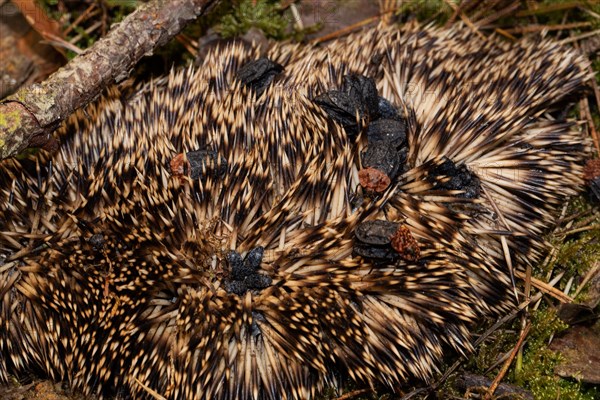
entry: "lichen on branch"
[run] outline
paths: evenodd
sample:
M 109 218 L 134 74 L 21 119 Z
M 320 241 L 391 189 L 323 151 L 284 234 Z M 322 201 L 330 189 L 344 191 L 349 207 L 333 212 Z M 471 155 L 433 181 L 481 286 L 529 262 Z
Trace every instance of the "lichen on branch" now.
M 129 72 L 144 55 L 151 54 L 156 47 L 163 45 L 182 30 L 188 22 L 206 13 L 209 8 L 216 4 L 218 0 L 155 0 L 141 6 L 120 23 L 115 25 L 107 35 L 53 74 L 44 82 L 22 89 L 0 103 L 0 160 L 15 155 L 29 147 L 40 147 L 48 142 L 54 129 L 75 110 L 86 105 L 98 96 L 109 84 L 123 80 L 128 76 Z

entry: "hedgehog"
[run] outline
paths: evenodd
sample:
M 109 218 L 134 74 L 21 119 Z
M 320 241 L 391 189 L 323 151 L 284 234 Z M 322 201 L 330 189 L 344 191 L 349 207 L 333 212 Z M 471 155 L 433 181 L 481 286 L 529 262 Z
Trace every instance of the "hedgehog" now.
M 3 160 L 0 169 L 0 266 L 0 382 L 34 371 L 89 395 L 149 398 L 155 392 L 169 399 L 311 399 L 326 386 L 339 387 L 344 376 L 371 386 L 384 385 L 394 390 L 412 378 L 430 382 L 448 352 L 464 354 L 472 351 L 470 330 L 481 318 L 498 316 L 514 307 L 512 271 L 539 260 L 546 247 L 541 238 L 559 204 L 580 190 L 582 163 L 590 148 L 576 121 L 569 121 L 559 111 L 586 87 L 588 62 L 574 51 L 548 41 L 504 43 L 492 38 L 484 42 L 462 25 L 449 28 L 376 26 L 323 46 L 276 45 L 262 58 L 260 49 L 235 43 L 209 51 L 201 66 L 172 71 L 167 77 L 132 88 L 110 88 L 102 98 L 70 118 L 55 135 L 62 146 L 54 153 L 41 152 L 24 159 Z

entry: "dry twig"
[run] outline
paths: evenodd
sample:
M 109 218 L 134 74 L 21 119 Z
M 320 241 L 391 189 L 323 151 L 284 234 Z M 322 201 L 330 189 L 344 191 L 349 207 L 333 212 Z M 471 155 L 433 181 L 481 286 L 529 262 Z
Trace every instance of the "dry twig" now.
M 513 349 L 510 355 L 504 364 L 499 373 L 490 386 L 484 398 L 486 400 L 491 400 L 496 389 L 506 374 L 509 368 L 528 334 L 531 327 L 531 323 L 529 321 L 523 330 L 517 343 Z
M 156 400 L 166 400 L 166 398 L 157 392 L 141 382 L 138 378 L 135 378 L 136 383 L 137 383 L 151 396 Z
M 336 31 L 322 36 L 317 38 L 312 41 L 313 44 L 317 44 L 325 42 L 347 35 L 352 32 L 358 29 L 375 22 L 379 21 L 387 15 L 395 13 L 398 9 L 392 9 L 384 13 L 370 17 Z
M 561 41 L 559 43 L 564 45 L 565 44 L 576 42 L 583 39 L 596 36 L 596 35 L 600 35 L 600 29 L 596 30 L 585 33 L 578 36 L 568 38 Z
M 141 6 L 91 47 L 49 77 L 46 81 L 21 90 L 0 103 L 0 159 L 15 155 L 28 147 L 43 146 L 49 144 L 52 131 L 75 110 L 87 104 L 98 96 L 105 87 L 114 82 L 122 81 L 141 57 L 152 52 L 155 47 L 163 45 L 182 30 L 187 23 L 206 12 L 217 0 L 155 0 Z
M 591 22 L 575 22 L 573 23 L 566 23 L 555 25 L 533 25 L 519 26 L 512 28 L 506 30 L 507 32 L 520 34 L 544 31 L 558 31 L 572 29 L 587 27 L 591 26 Z
M 478 347 L 504 324 L 512 320 L 531 304 L 539 300 L 543 296 L 543 292 L 539 292 L 530 299 L 523 302 L 515 309 L 510 313 L 501 318 L 482 334 L 473 344 L 473 349 Z M 407 400 L 419 394 L 430 393 L 438 389 L 460 366 L 464 361 L 463 357 L 458 360 L 448 368 L 447 368 L 442 377 L 438 379 L 435 383 L 429 386 L 416 389 L 400 398 L 400 400 Z
M 524 17 L 536 15 L 545 14 L 550 12 L 566 10 L 582 6 L 580 1 L 575 1 L 573 2 L 552 4 L 545 6 L 541 6 L 534 9 L 529 9 L 520 11 L 515 14 L 516 17 Z
M 538 279 L 531 277 L 531 284 L 535 287 L 542 292 L 551 296 L 555 298 L 559 301 L 563 303 L 572 303 L 573 299 L 569 296 L 565 294 L 561 291 Z M 516 276 L 521 279 L 527 279 L 526 274 L 520 271 L 516 271 Z
M 349 400 L 365 394 L 371 393 L 373 389 L 360 389 L 362 390 L 357 390 L 350 392 L 346 393 L 343 395 L 337 398 L 336 400 Z
M 457 5 L 452 2 L 448 0 L 444 0 L 445 3 L 456 12 L 457 12 L 460 17 L 467 26 L 484 41 L 488 39 L 481 33 L 479 29 L 464 13 L 459 10 Z
M 592 139 L 597 152 L 600 154 L 600 140 L 596 131 L 592 115 L 590 109 L 588 100 L 585 96 L 580 101 L 580 112 L 582 117 L 586 120 L 589 132 Z

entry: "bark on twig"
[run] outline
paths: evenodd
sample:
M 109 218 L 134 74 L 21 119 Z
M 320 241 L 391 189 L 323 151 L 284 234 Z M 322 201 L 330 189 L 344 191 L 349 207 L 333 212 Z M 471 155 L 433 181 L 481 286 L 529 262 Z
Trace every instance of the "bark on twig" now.
M 457 379 L 456 386 L 462 390 L 471 390 L 479 388 L 488 388 L 491 384 L 493 382 L 485 377 L 467 373 L 465 373 Z M 514 398 L 525 400 L 533 400 L 533 396 L 531 392 L 525 390 L 519 387 L 503 383 L 499 385 L 496 391 L 497 398 L 516 399 Z
M 118 82 L 126 78 L 131 70 L 141 57 L 151 53 L 155 47 L 162 45 L 181 31 L 188 22 L 205 13 L 218 0 L 155 0 L 141 6 L 120 23 L 115 26 L 107 35 L 40 84 L 22 89 L 0 103 L 0 160 L 15 155 L 28 147 L 42 146 L 48 142 L 52 131 L 75 110 L 87 104 L 97 97 L 105 87 L 113 82 Z

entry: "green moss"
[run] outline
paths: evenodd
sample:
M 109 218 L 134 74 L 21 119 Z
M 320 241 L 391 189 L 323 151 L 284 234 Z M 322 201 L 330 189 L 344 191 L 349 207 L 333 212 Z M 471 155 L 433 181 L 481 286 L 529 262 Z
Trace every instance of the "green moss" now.
M 102 18 L 106 18 L 106 23 L 105 27 L 120 21 L 142 3 L 137 0 L 103 0 L 102 14 L 87 19 L 71 29 L 64 39 L 67 41 L 72 42 L 74 38 L 79 37 L 73 44 L 82 49 L 86 49 L 99 39 L 102 34 L 102 30 L 97 27 L 89 33 L 84 32 L 95 24 Z M 37 2 L 47 15 L 54 20 L 58 21 L 63 25 L 59 28 L 64 31 L 76 21 L 90 6 L 90 2 L 72 2 L 64 4 L 60 8 L 58 0 L 37 0 Z M 70 59 L 77 55 L 68 49 L 66 58 Z
M 104 0 L 107 5 L 107 6 L 112 7 L 121 8 L 127 10 L 133 10 L 138 7 L 138 6 L 140 2 L 137 0 Z
M 557 377 L 554 373 L 554 369 L 561 360 L 560 354 L 549 349 L 548 342 L 553 335 L 568 327 L 560 320 L 552 310 L 534 312 L 531 316 L 532 327 L 526 343 L 523 359 L 522 367 L 519 371 L 513 367 L 511 371 L 511 378 L 513 382 L 527 389 L 531 390 L 536 400 L 552 400 L 560 398 L 575 400 L 593 400 L 600 394 L 597 390 L 585 388 L 581 383 Z
M 126 16 L 137 8 L 141 3 L 137 0 L 105 0 L 106 4 L 110 8 L 113 15 L 112 22 L 115 23 L 122 21 Z
M 581 214 L 582 216 L 574 220 L 571 228 L 563 227 L 555 234 L 550 236 L 548 240 L 557 250 L 556 258 L 551 262 L 540 270 L 542 275 L 554 270 L 565 271 L 566 275 L 562 280 L 559 286 L 562 289 L 570 277 L 576 277 L 585 275 L 596 262 L 600 261 L 600 214 L 589 202 L 583 195 L 572 200 L 569 205 L 567 215 L 574 215 Z M 569 231 L 573 231 L 577 228 L 593 228 L 586 231 L 569 233 Z M 545 278 L 541 275 L 541 279 Z
M 543 400 L 561 398 L 579 400 L 595 399 L 600 394 L 596 389 L 584 387 L 581 383 L 557 377 L 553 372 L 555 367 L 561 360 L 560 354 L 550 350 L 547 345 L 551 336 L 567 327 L 558 319 L 552 310 L 534 312 L 531 317 L 532 329 L 527 341 L 523 358 L 522 368 L 517 371 L 514 367 L 511 373 L 513 381 L 532 391 L 536 399 Z M 565 271 L 566 275 L 558 286 L 562 289 L 570 277 L 580 277 L 586 274 L 595 263 L 600 260 L 600 227 L 582 232 L 567 232 L 571 230 L 600 225 L 600 215 L 589 202 L 585 196 L 581 196 L 572 200 L 569 204 L 566 215 L 581 215 L 574 219 L 571 227 L 560 227 L 557 233 L 547 239 L 558 249 L 556 259 L 539 271 L 545 276 L 549 271 Z M 585 291 L 580 294 L 579 300 L 584 295 Z M 542 275 L 537 277 L 545 279 Z
M 263 31 L 268 38 L 282 39 L 285 35 L 285 31 L 289 23 L 288 19 L 282 14 L 278 2 L 263 0 L 242 0 L 234 9 L 232 13 L 224 16 L 221 20 L 221 24 L 219 30 L 223 37 L 232 37 L 242 35 L 250 29 L 254 27 Z
M 20 125 L 20 113 L 16 110 L 11 112 L 4 112 L 0 113 L 0 127 L 7 128 L 9 132 L 16 130 Z M 4 145 L 3 141 L 0 145 Z
M 496 363 L 496 362 L 502 354 L 510 350 L 518 338 L 517 338 L 513 330 L 505 331 L 498 330 L 478 348 L 476 353 L 469 359 L 466 369 L 480 374 L 484 374 L 486 370 Z
M 540 10 L 534 14 L 536 23 L 544 25 L 560 25 L 564 23 L 568 24 L 580 22 L 586 22 L 590 25 L 579 29 L 573 29 L 573 33 L 580 33 L 589 31 L 597 28 L 600 24 L 599 20 L 584 10 L 589 10 L 598 14 L 599 5 L 595 5 L 593 1 L 581 1 L 578 7 L 574 6 L 575 2 L 571 0 L 542 0 L 532 7 L 532 10 Z M 523 19 L 518 22 L 525 24 L 532 21 L 527 19 Z M 564 20 L 566 12 L 568 13 L 566 21 Z M 566 7 L 561 7 L 562 4 Z M 529 16 L 528 19 L 534 16 Z
M 91 46 L 98 38 L 87 33 L 85 29 L 82 27 L 77 26 L 72 30 L 77 33 L 76 34 L 81 36 L 82 37 L 78 41 L 79 46 L 83 48 L 87 48 Z
M 414 17 L 419 21 L 435 20 L 440 23 L 444 22 L 453 14 L 453 9 L 448 5 L 446 1 L 440 0 L 417 0 L 413 1 L 401 2 L 401 6 L 399 10 L 399 15 L 410 15 Z M 461 2 L 459 1 L 454 1 L 455 5 Z
M 41 149 L 32 147 L 33 148 L 27 148 L 23 150 L 23 151 L 16 155 L 14 157 L 19 160 L 23 160 L 28 159 L 34 156 L 38 153 L 39 153 Z
M 547 309 L 533 312 L 530 316 L 531 329 L 525 343 L 522 362 L 518 368 L 514 362 L 503 382 L 519 386 L 531 391 L 536 400 L 553 400 L 557 399 L 592 400 L 600 394 L 596 389 L 585 387 L 582 383 L 560 378 L 554 374 L 554 369 L 562 359 L 560 354 L 549 349 L 548 344 L 552 336 L 557 334 L 568 327 L 557 317 L 555 311 Z M 503 363 L 496 363 L 501 356 L 509 353 L 517 343 L 520 333 L 520 320 L 514 322 L 512 328 L 503 331 L 499 331 L 482 345 L 475 356 L 469 362 L 467 370 L 480 374 L 486 374 L 491 380 L 496 377 Z M 492 365 L 496 365 L 491 371 L 487 371 Z
M 597 83 L 600 85 L 600 56 L 596 56 L 598 57 L 592 62 L 592 68 L 595 73 L 595 78 Z M 593 113 L 596 115 L 597 117 L 597 113 Z
M 576 273 L 581 275 L 588 271 L 593 263 L 600 260 L 600 240 L 597 239 L 600 237 L 600 229 L 594 229 L 589 231 L 577 238 L 564 242 L 560 248 L 556 263 L 559 264 L 571 274 Z M 600 221 L 595 221 L 594 223 L 599 224 Z

